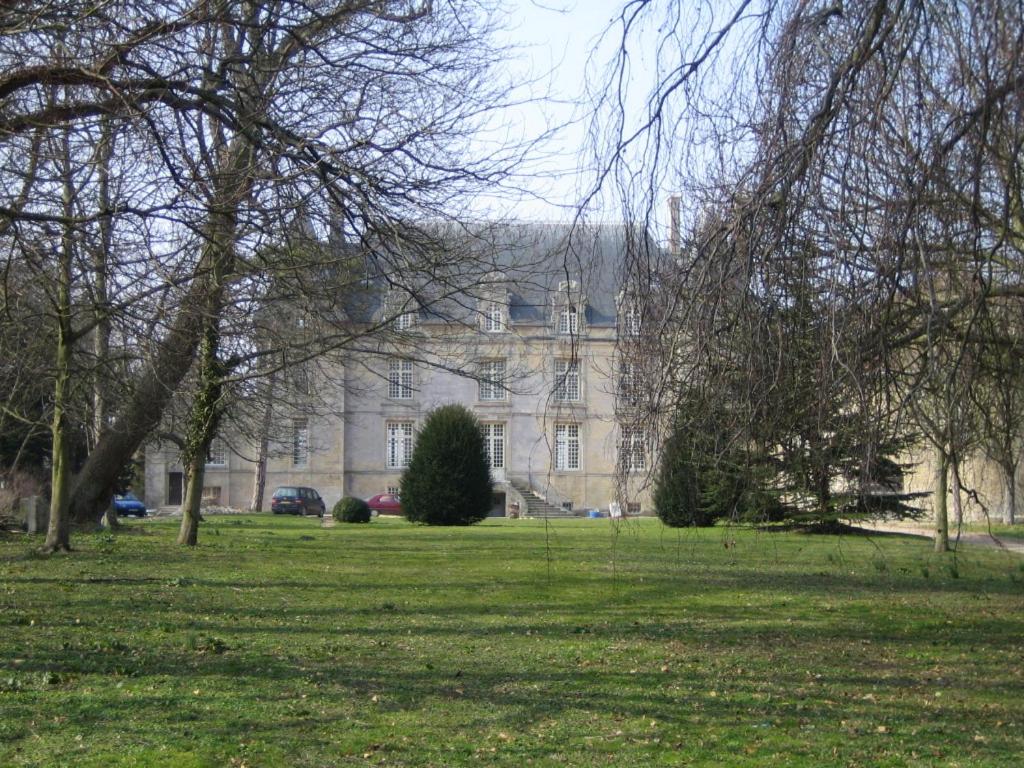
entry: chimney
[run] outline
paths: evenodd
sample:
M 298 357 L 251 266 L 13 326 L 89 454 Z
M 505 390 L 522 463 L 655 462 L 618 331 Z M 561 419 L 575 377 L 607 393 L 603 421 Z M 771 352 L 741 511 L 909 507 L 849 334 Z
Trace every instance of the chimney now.
M 669 210 L 669 250 L 671 255 L 676 256 L 679 254 L 681 245 L 680 236 L 680 197 L 675 195 L 668 198 Z
M 338 247 L 344 244 L 345 240 L 345 226 L 342 212 L 339 206 L 332 201 L 328 205 L 328 242 L 333 246 Z

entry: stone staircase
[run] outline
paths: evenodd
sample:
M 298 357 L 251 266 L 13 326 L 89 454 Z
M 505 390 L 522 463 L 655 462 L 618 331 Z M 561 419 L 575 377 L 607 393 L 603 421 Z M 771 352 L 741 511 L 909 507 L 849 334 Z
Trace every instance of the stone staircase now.
M 550 504 L 546 499 L 533 489 L 527 481 L 520 479 L 509 479 L 509 483 L 526 501 L 527 508 L 521 512 L 522 517 L 543 518 L 571 518 L 575 515 L 571 512 Z

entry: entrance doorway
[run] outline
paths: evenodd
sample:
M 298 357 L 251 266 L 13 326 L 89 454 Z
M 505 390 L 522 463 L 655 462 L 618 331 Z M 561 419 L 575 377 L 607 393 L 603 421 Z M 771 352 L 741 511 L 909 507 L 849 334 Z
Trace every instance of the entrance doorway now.
M 492 499 L 493 499 L 492 508 L 488 516 L 491 517 L 505 517 L 506 515 L 505 507 L 506 503 L 506 494 L 502 492 L 503 493 L 494 493 Z
M 168 472 L 167 497 L 167 505 L 181 505 L 183 498 L 183 472 Z

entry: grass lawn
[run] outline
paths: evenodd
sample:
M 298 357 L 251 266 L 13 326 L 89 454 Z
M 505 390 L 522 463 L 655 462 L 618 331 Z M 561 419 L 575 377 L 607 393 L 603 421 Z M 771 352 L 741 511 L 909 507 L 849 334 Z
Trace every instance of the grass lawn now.
M 511 766 L 805 765 L 878 766 L 1019 766 L 1024 752 L 1024 557 L 975 547 L 953 555 L 934 555 L 927 541 L 899 536 L 837 538 L 719 528 L 698 532 L 669 530 L 652 519 L 615 526 L 610 520 L 489 522 L 463 530 L 416 527 L 397 520 L 322 529 L 315 518 L 215 517 L 202 527 L 198 549 L 176 548 L 173 521 L 129 522 L 124 533 L 76 536 L 74 554 L 45 559 L 32 554 L 41 541 L 21 535 L 0 537 L 0 765 L 5 766 Z

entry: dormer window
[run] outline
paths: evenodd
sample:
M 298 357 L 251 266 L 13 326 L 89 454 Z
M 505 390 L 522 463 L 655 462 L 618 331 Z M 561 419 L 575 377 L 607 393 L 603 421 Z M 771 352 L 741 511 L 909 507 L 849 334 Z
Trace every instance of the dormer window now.
M 585 320 L 584 314 L 587 302 L 576 280 L 560 282 L 552 300 L 552 326 L 555 334 L 561 336 L 576 336 L 582 333 Z
M 491 301 L 486 304 L 484 308 L 483 321 L 483 331 L 490 333 L 500 333 L 505 331 L 505 309 L 503 305 L 495 301 Z
M 481 286 L 482 290 L 477 300 L 477 307 L 480 317 L 480 329 L 486 333 L 501 333 L 507 330 L 510 299 L 508 287 L 508 279 L 504 272 L 497 270 L 489 273 L 483 278 Z
M 395 317 L 394 322 L 395 329 L 399 331 L 406 331 L 411 329 L 415 326 L 416 320 L 416 314 L 413 312 L 403 312 Z
M 617 319 L 617 331 L 620 338 L 638 337 L 641 333 L 643 322 L 642 304 L 638 297 L 642 295 L 639 288 L 628 291 L 620 291 L 616 297 Z
M 393 287 L 388 293 L 384 305 L 384 317 L 389 318 L 393 328 L 398 331 L 409 331 L 416 325 L 418 317 L 416 310 L 417 304 L 407 292 Z
M 579 335 L 579 312 L 575 306 L 571 306 L 561 310 L 559 316 L 558 329 L 558 333 L 562 335 Z

